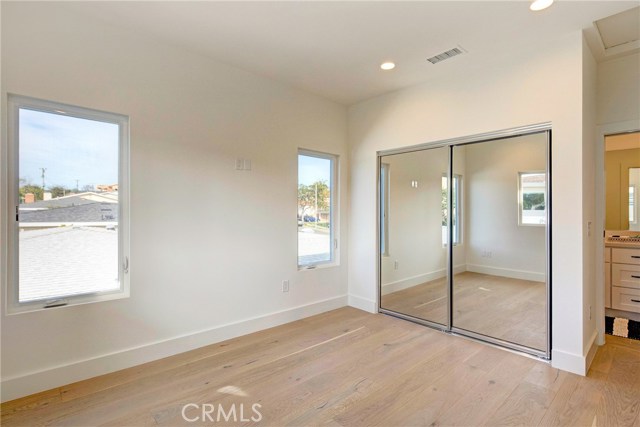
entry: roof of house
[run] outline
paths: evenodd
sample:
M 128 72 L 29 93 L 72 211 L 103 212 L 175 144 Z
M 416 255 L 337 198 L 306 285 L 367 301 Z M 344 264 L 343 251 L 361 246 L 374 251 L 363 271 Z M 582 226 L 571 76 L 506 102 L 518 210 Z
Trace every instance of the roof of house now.
M 60 222 L 69 223 L 74 222 L 78 223 L 95 222 L 113 222 L 118 221 L 118 204 L 103 202 L 94 202 L 88 201 L 82 204 L 53 208 L 47 208 L 31 210 L 26 210 L 20 209 L 19 214 L 19 222 L 24 223 Z
M 100 227 L 57 227 L 44 229 L 22 231 L 19 233 L 20 247 L 19 267 L 20 277 L 19 297 L 21 301 L 30 301 L 54 298 L 74 294 L 83 294 L 117 289 L 119 285 L 118 278 L 118 232 Z
M 99 193 L 91 192 L 84 192 L 60 197 L 47 200 L 42 200 L 26 204 L 27 203 L 20 204 L 20 210 L 33 209 L 44 209 L 64 207 L 100 202 L 107 203 L 118 203 L 118 192 L 112 192 Z

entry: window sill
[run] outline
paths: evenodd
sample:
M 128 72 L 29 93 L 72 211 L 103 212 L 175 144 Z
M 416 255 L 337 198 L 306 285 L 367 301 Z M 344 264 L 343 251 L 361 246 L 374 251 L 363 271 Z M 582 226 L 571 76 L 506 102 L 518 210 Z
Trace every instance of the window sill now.
M 89 295 L 63 298 L 59 298 L 59 300 L 64 301 L 64 305 L 47 306 L 47 301 L 40 301 L 29 303 L 25 303 L 18 305 L 7 305 L 7 315 L 13 315 L 37 312 L 48 311 L 55 309 L 59 309 L 76 306 L 97 303 L 107 301 L 129 298 L 130 295 L 128 290 L 95 295 Z
M 314 265 L 304 266 L 298 266 L 298 271 L 311 271 L 325 269 L 338 267 L 341 265 L 340 264 L 336 262 L 332 262 L 330 263 L 326 263 Z

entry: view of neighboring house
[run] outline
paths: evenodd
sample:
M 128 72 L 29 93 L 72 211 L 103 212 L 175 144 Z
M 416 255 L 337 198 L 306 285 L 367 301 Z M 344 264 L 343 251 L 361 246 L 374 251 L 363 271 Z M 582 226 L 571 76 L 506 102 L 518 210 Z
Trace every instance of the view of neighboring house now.
M 118 195 L 117 190 L 106 192 L 83 192 L 60 197 L 20 204 L 19 209 L 19 229 L 20 249 L 19 254 L 20 272 L 20 301 L 48 300 L 64 295 L 68 295 L 70 290 L 77 294 L 93 293 L 111 290 L 118 287 L 118 262 L 117 230 L 118 218 Z M 26 202 L 34 199 L 28 193 L 25 198 Z M 97 188 L 113 188 L 113 186 L 97 186 Z

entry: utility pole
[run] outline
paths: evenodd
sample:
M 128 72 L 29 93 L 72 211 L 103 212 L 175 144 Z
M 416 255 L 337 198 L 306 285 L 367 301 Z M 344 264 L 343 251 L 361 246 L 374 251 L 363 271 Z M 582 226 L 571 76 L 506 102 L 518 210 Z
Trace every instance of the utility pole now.
M 80 192 L 79 191 L 79 181 L 80 180 L 76 179 L 76 193 Z
M 47 169 L 45 168 L 40 168 L 40 169 L 42 173 L 41 175 L 42 179 L 42 184 L 43 194 L 45 190 L 45 173 Z

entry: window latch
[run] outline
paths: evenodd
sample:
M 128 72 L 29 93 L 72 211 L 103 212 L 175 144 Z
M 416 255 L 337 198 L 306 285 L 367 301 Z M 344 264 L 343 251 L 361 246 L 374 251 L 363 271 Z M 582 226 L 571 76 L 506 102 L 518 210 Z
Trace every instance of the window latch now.
M 15 208 L 16 216 L 16 222 L 19 222 L 19 207 L 17 204 Z
M 46 303 L 43 308 L 48 309 L 48 308 L 52 308 L 65 306 L 69 303 L 66 300 L 62 299 L 57 299 L 46 302 Z
M 129 265 L 129 261 L 128 256 L 125 256 L 123 262 L 123 271 L 126 275 L 128 273 Z

